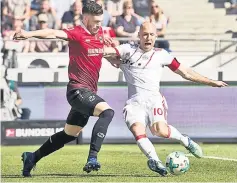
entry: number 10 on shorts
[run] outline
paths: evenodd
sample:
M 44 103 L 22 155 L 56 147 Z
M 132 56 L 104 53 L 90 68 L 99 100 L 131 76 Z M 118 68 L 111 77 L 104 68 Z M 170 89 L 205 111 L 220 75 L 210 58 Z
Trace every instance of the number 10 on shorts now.
M 163 115 L 164 111 L 163 113 L 163 109 L 159 108 L 155 108 L 153 109 L 153 113 L 156 117 L 156 115 Z

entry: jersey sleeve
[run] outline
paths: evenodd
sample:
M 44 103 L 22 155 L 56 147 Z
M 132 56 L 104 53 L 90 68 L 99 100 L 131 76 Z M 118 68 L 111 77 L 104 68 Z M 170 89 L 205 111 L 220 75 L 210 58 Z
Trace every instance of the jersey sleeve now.
M 179 68 L 180 64 L 176 58 L 166 51 L 167 50 L 162 49 L 162 59 L 163 57 L 162 61 L 163 61 L 162 63 L 163 65 L 168 67 L 173 71 L 175 71 Z
M 71 41 L 80 41 L 81 39 L 81 35 L 80 37 L 81 33 L 80 31 L 77 27 L 73 27 L 71 28 L 67 28 L 62 30 L 67 34 L 67 38 Z
M 118 56 L 122 59 L 122 60 L 126 58 L 128 52 L 129 54 L 131 47 L 131 45 L 129 44 L 124 44 L 120 45 L 116 47 L 115 48 L 116 51 Z

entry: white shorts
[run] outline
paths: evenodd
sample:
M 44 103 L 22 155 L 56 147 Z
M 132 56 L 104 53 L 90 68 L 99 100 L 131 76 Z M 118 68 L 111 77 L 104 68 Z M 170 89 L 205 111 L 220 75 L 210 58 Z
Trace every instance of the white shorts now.
M 160 94 L 155 94 L 157 95 L 152 95 L 144 97 L 142 96 L 137 96 L 132 98 L 127 101 L 125 106 L 123 110 L 123 115 L 126 123 L 129 129 L 134 123 L 138 122 L 142 123 L 145 127 L 149 126 L 150 127 L 156 122 L 158 122 L 163 121 L 167 123 L 167 114 L 168 106 L 166 100 L 164 96 Z

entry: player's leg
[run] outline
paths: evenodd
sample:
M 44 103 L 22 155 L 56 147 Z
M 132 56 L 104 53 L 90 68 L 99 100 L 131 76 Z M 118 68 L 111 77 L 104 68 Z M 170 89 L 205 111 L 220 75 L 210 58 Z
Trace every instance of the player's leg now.
M 85 125 L 87 124 L 89 117 L 89 116 L 84 115 L 72 108 L 69 113 L 68 118 L 67 116 L 67 121 L 65 125 L 64 130 L 55 134 L 50 137 L 46 143 L 41 146 L 36 152 L 36 160 L 37 162 L 42 158 L 48 155 L 61 148 L 66 144 L 74 140 L 78 137 L 80 132 Z
M 109 125 L 112 120 L 114 113 L 113 109 L 102 99 L 98 96 L 96 96 L 97 100 L 97 103 L 94 108 L 93 112 L 93 116 L 96 116 L 100 118 L 96 121 L 96 122 L 93 128 L 91 137 L 90 148 L 86 165 L 84 166 L 83 170 L 87 172 L 88 173 L 92 171 L 93 170 L 99 170 L 101 166 L 100 165 L 97 161 L 97 155 L 100 150 L 103 143 L 103 141 L 106 136 Z
M 79 111 L 90 116 L 98 116 L 99 118 L 96 122 L 93 128 L 92 133 L 90 145 L 90 148 L 88 157 L 87 162 L 83 170 L 89 173 L 93 170 L 97 170 L 100 169 L 100 165 L 97 161 L 97 155 L 101 148 L 102 144 L 107 132 L 108 127 L 114 115 L 114 112 L 108 104 L 100 97 L 94 93 L 87 89 L 83 88 L 70 92 L 72 93 L 72 97 L 68 97 L 68 99 L 69 103 L 73 106 Z M 74 99 L 74 101 L 70 100 Z
M 39 149 L 34 152 L 25 152 L 22 154 L 23 168 L 23 176 L 27 176 L 25 177 L 31 176 L 30 172 L 39 160 L 44 157 L 62 148 L 66 144 L 76 139 L 83 127 L 87 124 L 89 117 L 88 115 L 85 115 L 72 108 L 67 118 L 67 122 L 63 131 L 58 132 L 51 136 L 49 138 Z
M 153 145 L 149 139 L 146 134 L 146 128 L 143 123 L 139 122 L 134 122 L 130 128 L 130 132 L 131 131 L 135 139 L 138 146 L 145 156 L 149 159 L 153 159 L 157 161 L 161 161 L 160 160 L 157 155 L 157 154 Z
M 165 138 L 174 139 L 180 141 L 181 144 L 187 149 L 196 157 L 201 158 L 202 156 L 202 150 L 200 146 L 189 138 L 189 137 L 180 133 L 176 128 L 171 125 L 168 125 L 167 122 L 167 111 L 168 107 L 166 101 L 164 97 L 161 97 L 164 99 L 160 103 L 158 99 L 157 102 L 152 112 L 153 113 L 151 116 L 152 125 L 151 125 L 150 129 L 153 135 L 156 135 Z
M 167 171 L 165 167 L 162 163 L 157 154 L 153 145 L 146 135 L 145 128 L 144 124 L 143 124 L 139 122 L 134 122 L 130 129 L 130 130 L 133 134 L 140 149 L 143 153 L 148 159 L 147 164 L 150 169 L 151 170 L 156 172 L 163 176 L 166 176 L 168 172 Z
M 187 150 L 195 156 L 195 157 L 200 158 L 203 156 L 202 148 L 189 137 L 186 135 L 181 134 L 176 128 L 171 125 L 167 125 L 166 122 L 162 121 L 155 121 L 151 127 L 151 131 L 154 135 L 159 136 L 165 138 L 178 140 Z
M 125 121 L 128 127 L 136 140 L 138 146 L 143 153 L 148 159 L 148 165 L 151 170 L 159 173 L 160 175 L 165 176 L 167 173 L 166 169 L 162 164 L 160 160 L 157 155 L 157 154 L 153 145 L 149 139 L 146 135 L 146 114 L 144 108 L 141 106 L 132 105 L 128 105 L 124 108 L 123 112 Z M 137 122 L 140 121 L 142 122 Z

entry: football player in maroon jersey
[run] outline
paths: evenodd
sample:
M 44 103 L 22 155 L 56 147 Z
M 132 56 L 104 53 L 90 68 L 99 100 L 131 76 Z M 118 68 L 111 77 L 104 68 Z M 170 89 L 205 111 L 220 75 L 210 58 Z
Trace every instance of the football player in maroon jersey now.
M 90 116 L 95 116 L 99 117 L 93 128 L 90 146 L 90 149 L 86 165 L 82 169 L 88 173 L 95 170 L 99 170 L 101 167 L 97 160 L 97 156 L 107 132 L 108 127 L 114 115 L 113 109 L 100 97 L 96 94 L 98 81 L 102 62 L 104 42 L 103 31 L 101 25 L 103 17 L 103 7 L 92 1 L 87 3 L 86 3 L 82 10 L 83 16 L 82 24 L 69 29 L 59 30 L 47 29 L 27 32 L 23 30 L 15 33 L 14 40 L 22 40 L 34 37 L 42 39 L 54 38 L 66 40 L 69 42 L 69 61 L 68 72 L 69 82 L 67 86 L 67 100 L 71 106 L 71 110 L 68 116 L 64 130 L 53 135 L 37 150 L 34 152 L 25 152 L 22 154 L 23 166 L 23 171 L 22 175 L 26 177 L 31 176 L 30 172 L 32 169 L 40 159 L 65 146 L 63 145 L 76 139 L 80 132 L 87 123 Z

